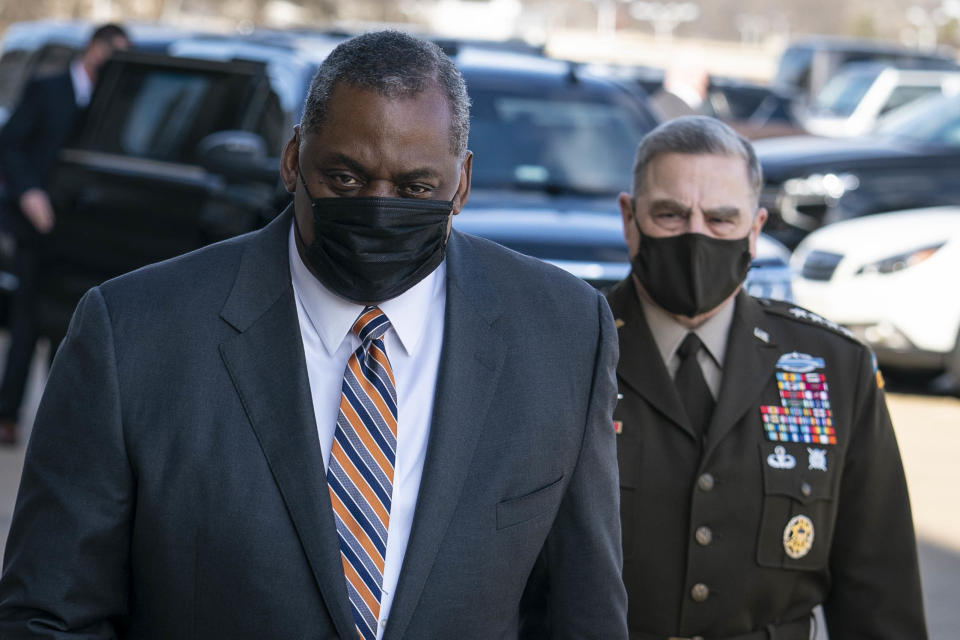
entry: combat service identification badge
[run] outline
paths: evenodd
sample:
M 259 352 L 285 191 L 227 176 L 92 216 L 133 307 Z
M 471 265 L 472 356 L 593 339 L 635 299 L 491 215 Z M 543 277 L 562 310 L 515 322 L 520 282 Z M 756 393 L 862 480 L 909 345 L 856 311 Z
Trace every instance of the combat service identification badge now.
M 816 371 L 825 367 L 825 359 L 802 353 L 792 352 L 781 355 L 777 363 L 777 384 L 781 405 L 763 405 L 760 409 L 766 439 L 775 442 L 791 442 L 826 445 L 836 445 L 837 441 L 832 416 L 826 375 Z
M 807 555 L 812 547 L 814 542 L 814 525 L 810 518 L 804 515 L 797 515 L 792 518 L 785 527 L 783 534 L 783 543 L 786 554 L 793 559 L 799 559 Z

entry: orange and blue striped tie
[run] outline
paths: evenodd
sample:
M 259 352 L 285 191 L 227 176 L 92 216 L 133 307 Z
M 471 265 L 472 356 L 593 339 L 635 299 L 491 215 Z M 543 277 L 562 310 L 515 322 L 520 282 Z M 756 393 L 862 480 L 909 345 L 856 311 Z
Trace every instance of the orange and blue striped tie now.
M 377 636 L 395 461 L 397 429 L 397 405 L 395 381 L 383 342 L 383 335 L 392 326 L 379 307 L 367 306 L 351 327 L 362 343 L 350 356 L 344 375 L 338 417 L 328 465 L 327 476 L 336 522 L 349 599 L 359 636 L 365 640 L 375 640 Z

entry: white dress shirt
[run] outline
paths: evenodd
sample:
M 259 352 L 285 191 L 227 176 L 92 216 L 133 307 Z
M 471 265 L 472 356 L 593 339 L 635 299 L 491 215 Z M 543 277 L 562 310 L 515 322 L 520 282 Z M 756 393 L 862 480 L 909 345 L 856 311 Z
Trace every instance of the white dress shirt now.
M 82 63 L 78 58 L 70 64 L 70 73 L 76 102 L 77 106 L 82 108 L 88 105 L 92 95 L 93 83 Z
M 428 441 L 444 326 L 446 270 L 444 262 L 421 282 L 399 296 L 378 305 L 391 323 L 391 329 L 384 335 L 385 347 L 395 377 L 398 402 L 398 435 L 378 633 L 378 638 L 382 638 L 389 615 L 412 525 Z M 349 356 L 361 343 L 350 329 L 365 306 L 338 297 L 317 280 L 303 263 L 296 246 L 292 225 L 289 240 L 290 268 L 321 450 L 325 467 L 328 462 L 338 414 L 343 376 Z

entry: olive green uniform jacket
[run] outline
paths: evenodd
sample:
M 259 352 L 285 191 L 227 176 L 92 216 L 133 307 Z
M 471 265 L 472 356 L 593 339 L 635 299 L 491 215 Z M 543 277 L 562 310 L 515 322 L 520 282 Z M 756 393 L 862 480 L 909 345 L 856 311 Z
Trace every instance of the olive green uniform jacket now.
M 725 358 L 721 390 L 705 438 L 696 438 L 649 330 L 632 281 L 628 277 L 607 295 L 617 323 L 621 350 L 617 380 L 622 397 L 614 414 L 620 476 L 625 585 L 628 592 L 630 637 L 642 640 L 671 637 L 807 639 L 811 609 L 823 604 L 831 640 L 861 638 L 901 640 L 926 638 L 913 524 L 901 460 L 872 353 L 838 326 L 793 305 L 738 295 Z

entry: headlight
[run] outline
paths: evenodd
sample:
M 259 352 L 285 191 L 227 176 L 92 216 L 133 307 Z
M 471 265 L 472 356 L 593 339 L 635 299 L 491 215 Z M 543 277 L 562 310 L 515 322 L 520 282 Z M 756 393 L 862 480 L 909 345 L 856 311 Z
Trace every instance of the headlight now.
M 946 243 L 941 241 L 941 243 L 921 248 L 900 254 L 875 262 L 865 265 L 856 271 L 856 275 L 887 274 L 898 272 L 927 260 Z
M 805 178 L 792 178 L 783 183 L 783 192 L 789 196 L 818 196 L 838 199 L 846 193 L 857 189 L 860 185 L 860 181 L 856 175 L 848 173 L 837 174 L 830 173 L 826 174 L 813 174 Z

